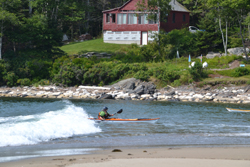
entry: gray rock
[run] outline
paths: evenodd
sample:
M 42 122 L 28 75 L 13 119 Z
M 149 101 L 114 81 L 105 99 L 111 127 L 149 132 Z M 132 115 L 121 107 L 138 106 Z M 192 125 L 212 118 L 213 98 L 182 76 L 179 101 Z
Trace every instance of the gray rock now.
M 229 54 L 236 55 L 243 55 L 244 53 L 244 48 L 242 47 L 238 47 L 234 48 L 231 48 L 227 50 L 229 53 Z M 249 48 L 246 48 L 246 52 L 249 53 Z
M 171 91 L 167 93 L 165 93 L 166 96 L 170 96 L 175 94 L 175 93 L 174 89 L 173 91 Z
M 141 81 L 139 80 L 134 78 L 131 78 L 127 79 L 120 81 L 117 83 L 112 85 L 113 88 L 117 87 L 126 88 L 124 89 L 129 89 L 133 88 L 134 89 L 137 83 Z
M 98 98 L 101 99 L 114 99 L 112 95 L 108 94 L 103 94 Z
M 132 98 L 130 97 L 125 97 L 124 100 L 132 100 Z
M 126 84 L 124 88 L 127 89 L 132 89 L 132 91 L 135 87 L 135 82 L 128 82 L 127 85 Z
M 136 87 L 134 91 L 135 91 L 135 93 L 140 95 L 144 94 L 144 86 L 142 85 L 140 85 Z
M 215 57 L 221 57 L 221 54 L 217 52 L 208 52 L 208 54 L 206 56 L 207 59 L 211 59 Z
M 179 102 L 181 100 L 177 98 L 175 99 L 170 99 L 167 101 L 172 102 Z
M 156 86 L 155 85 L 151 83 L 147 83 L 144 88 L 144 94 L 154 94 L 155 92 Z
M 247 85 L 244 90 L 244 93 L 247 93 L 249 91 L 250 87 L 250 85 Z

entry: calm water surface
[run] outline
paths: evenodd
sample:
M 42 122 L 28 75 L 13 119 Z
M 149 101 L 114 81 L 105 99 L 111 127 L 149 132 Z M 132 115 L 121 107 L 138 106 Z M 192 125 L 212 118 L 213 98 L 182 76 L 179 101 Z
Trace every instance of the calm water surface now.
M 250 145 L 250 113 L 236 113 L 228 112 L 225 107 L 246 109 L 250 109 L 250 105 L 236 104 L 191 103 L 185 102 L 158 102 L 136 101 L 100 100 L 67 100 L 33 99 L 4 98 L 0 100 L 0 162 L 30 157 L 60 155 L 83 154 L 91 150 L 96 149 L 131 147 L 154 147 L 167 146 L 171 147 L 222 146 L 245 145 Z M 108 107 L 111 114 L 122 108 L 123 112 L 115 117 L 126 118 L 161 118 L 155 123 L 97 123 L 87 119 L 90 117 L 96 117 L 104 106 Z

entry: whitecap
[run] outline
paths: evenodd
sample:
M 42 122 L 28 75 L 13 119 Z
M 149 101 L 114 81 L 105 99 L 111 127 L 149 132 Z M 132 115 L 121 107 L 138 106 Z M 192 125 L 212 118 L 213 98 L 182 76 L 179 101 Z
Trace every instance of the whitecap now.
M 63 109 L 55 111 L 50 111 L 42 114 L 34 115 L 23 116 L 9 117 L 0 117 L 1 122 L 0 125 L 0 147 L 7 146 L 12 146 L 25 145 L 36 144 L 40 142 L 48 141 L 54 139 L 71 137 L 77 135 L 81 135 L 100 132 L 102 130 L 98 127 L 96 127 L 94 121 L 88 120 L 88 115 L 86 111 L 82 108 L 76 106 L 69 102 L 66 102 L 67 106 Z

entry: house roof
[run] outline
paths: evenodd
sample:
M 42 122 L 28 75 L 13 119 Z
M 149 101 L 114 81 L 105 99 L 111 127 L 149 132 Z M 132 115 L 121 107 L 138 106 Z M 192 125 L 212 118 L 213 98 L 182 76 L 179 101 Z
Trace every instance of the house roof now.
M 170 4 L 172 10 L 174 11 L 189 12 L 190 12 L 188 9 L 175 0 L 171 0 L 169 4 Z M 103 13 L 112 11 L 121 9 L 125 6 L 132 1 L 134 0 L 129 0 L 121 6 L 116 8 L 111 9 L 102 11 Z
M 189 12 L 190 12 L 188 9 L 175 0 L 171 0 L 169 4 L 171 5 L 171 9 L 174 11 Z
M 103 12 L 113 11 L 114 10 L 118 10 L 122 8 L 130 2 L 134 0 L 129 0 L 121 6 L 116 8 L 111 9 L 102 11 Z

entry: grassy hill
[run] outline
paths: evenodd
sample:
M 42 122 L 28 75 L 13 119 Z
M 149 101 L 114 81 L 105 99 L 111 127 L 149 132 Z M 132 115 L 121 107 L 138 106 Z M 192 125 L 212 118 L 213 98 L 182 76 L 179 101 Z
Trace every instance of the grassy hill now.
M 78 54 L 76 53 L 83 52 L 106 52 L 108 53 L 117 52 L 123 49 L 124 48 L 128 47 L 130 45 L 122 44 L 116 44 L 104 43 L 102 38 L 98 39 L 96 39 L 82 42 L 72 43 L 62 46 L 61 49 L 69 55 Z
M 237 66 L 229 68 L 229 64 L 237 60 L 240 63 L 244 63 L 242 57 L 232 56 L 225 56 L 221 57 L 216 57 L 213 59 L 209 59 L 203 58 L 203 62 L 208 62 L 208 67 L 206 70 L 210 77 L 202 79 L 200 82 L 195 82 L 199 85 L 204 85 L 208 84 L 217 85 L 227 85 L 232 83 L 237 85 L 246 83 L 250 80 L 250 75 L 245 75 L 237 77 L 233 75 L 235 72 L 235 68 L 239 67 L 239 64 Z M 141 48 L 139 47 L 132 48 L 131 45 L 115 44 L 104 43 L 102 37 L 101 39 L 97 39 L 81 42 L 68 44 L 61 47 L 61 49 L 69 55 L 77 54 L 80 52 L 108 52 L 106 53 L 124 52 L 134 50 L 136 54 L 141 52 L 136 52 Z M 170 71 L 174 70 L 181 71 L 180 73 L 181 77 L 180 80 L 187 80 L 191 78 L 187 75 L 189 63 L 187 57 L 182 57 L 179 59 L 166 60 L 163 62 L 142 62 L 149 70 L 153 69 L 157 67 L 164 67 L 166 71 Z M 150 77 L 150 80 L 154 82 L 159 87 L 164 87 L 164 83 L 161 82 L 161 80 Z M 122 78 L 124 79 L 130 77 L 135 77 L 132 75 L 127 75 Z M 250 66 L 246 63 L 246 67 L 250 72 Z M 192 58 L 192 61 L 201 61 L 198 59 Z M 122 61 L 122 57 L 115 57 Z M 175 87 L 177 85 L 172 83 Z M 111 59 L 107 61 L 112 61 Z M 127 59 L 126 57 L 123 58 Z

